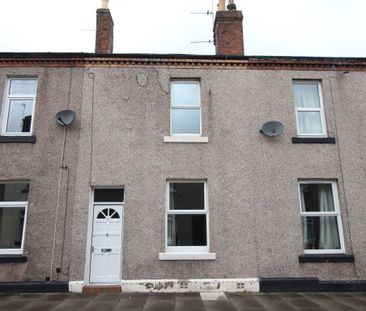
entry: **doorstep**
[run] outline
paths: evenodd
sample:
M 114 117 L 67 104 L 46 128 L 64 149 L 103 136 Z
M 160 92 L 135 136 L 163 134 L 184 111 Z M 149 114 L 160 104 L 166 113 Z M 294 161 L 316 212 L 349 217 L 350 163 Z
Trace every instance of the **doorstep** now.
M 110 293 L 120 293 L 122 292 L 121 285 L 87 285 L 83 287 L 82 292 L 83 293 L 91 294 Z

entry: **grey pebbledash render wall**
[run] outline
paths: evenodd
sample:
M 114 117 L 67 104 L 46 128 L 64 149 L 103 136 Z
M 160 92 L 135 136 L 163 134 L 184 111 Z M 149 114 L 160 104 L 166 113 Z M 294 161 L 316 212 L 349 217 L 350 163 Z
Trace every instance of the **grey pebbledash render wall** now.
M 281 59 L 294 65 L 266 66 L 248 69 L 249 64 L 282 60 L 269 57 L 257 58 L 157 55 L 154 60 L 151 55 L 114 55 L 104 58 L 81 54 L 69 55 L 46 54 L 42 55 L 2 54 L 0 58 L 0 93 L 4 94 L 6 78 L 13 76 L 38 76 L 38 88 L 34 126 L 35 144 L 0 144 L 0 180 L 30 180 L 29 204 L 25 240 L 26 263 L 1 263 L 0 281 L 44 280 L 48 275 L 54 280 L 87 280 L 90 229 L 88 225 L 92 187 L 100 186 L 123 186 L 125 190 L 122 279 L 289 277 L 318 277 L 324 280 L 366 278 L 366 216 L 364 207 L 366 183 L 365 163 L 366 145 L 366 71 L 360 67 L 366 61 L 343 59 L 344 64 L 360 64 L 359 68 L 346 74 L 341 70 L 330 70 L 327 64 L 340 64 L 340 59 Z M 206 179 L 208 188 L 209 228 L 210 251 L 216 253 L 216 261 L 160 261 L 157 255 L 165 250 L 165 187 L 167 179 Z M 355 263 L 298 263 L 303 248 L 297 183 L 299 179 L 337 180 L 346 252 L 355 256 Z M 209 141 L 203 144 L 164 143 L 163 137 L 170 135 L 170 81 L 173 77 L 200 79 L 201 91 L 203 136 L 207 136 Z M 312 79 L 321 81 L 328 136 L 336 139 L 336 144 L 293 144 L 291 138 L 297 136 L 292 86 L 292 79 Z M 67 129 L 65 159 L 67 169 L 62 171 L 53 271 L 51 276 L 51 265 L 57 191 L 64 131 L 54 120 L 55 113 L 68 107 L 77 113 L 76 122 Z M 260 125 L 271 120 L 279 120 L 286 126 L 282 136 L 270 139 L 259 133 Z M 297 68 L 294 64 L 318 62 L 324 65 Z M 55 267 L 62 267 L 60 274 L 55 273 Z
M 55 272 L 52 279 L 69 280 L 70 251 L 71 235 L 70 229 L 73 221 L 74 203 L 74 194 L 77 164 L 77 158 L 80 130 L 80 117 L 67 131 L 65 146 L 65 162 L 67 169 L 62 170 L 61 178 L 55 246 L 55 251 L 53 256 L 53 240 L 55 224 L 55 211 L 57 203 L 58 184 L 64 135 L 64 128 L 55 122 L 55 115 L 59 110 L 72 109 L 80 116 L 82 95 L 79 91 L 83 84 L 83 70 L 71 67 L 61 68 L 51 68 L 43 66 L 6 66 L 0 65 L 0 95 L 4 97 L 7 77 L 37 77 L 38 85 L 35 108 L 33 136 L 36 135 L 36 143 L 0 143 L 0 181 L 29 181 L 30 186 L 23 256 L 27 257 L 27 263 L 0 263 L 0 282 L 35 280 L 43 281 L 50 276 L 50 268 L 53 257 L 53 268 L 62 267 L 61 273 L 57 276 Z
M 366 98 L 366 74 L 362 72 L 341 73 L 333 71 L 267 70 L 180 68 L 158 68 L 144 66 L 136 68 L 116 67 L 90 67 L 84 74 L 81 127 L 73 225 L 71 280 L 81 280 L 87 277 L 84 254 L 87 254 L 88 220 L 91 186 L 124 186 L 125 192 L 123 235 L 123 279 L 128 279 L 270 277 L 318 277 L 322 279 L 350 279 L 365 278 L 365 219 L 364 206 L 366 137 L 362 130 L 365 126 Z M 165 238 L 165 187 L 167 179 L 207 179 L 208 190 L 210 251 L 216 253 L 217 259 L 213 261 L 159 261 L 158 252 L 164 252 Z M 355 255 L 356 263 L 322 263 L 300 264 L 298 257 L 303 254 L 301 223 L 297 183 L 299 179 L 337 180 L 346 252 Z M 200 79 L 201 87 L 203 136 L 208 136 L 208 144 L 164 143 L 163 137 L 170 134 L 170 96 L 169 83 L 171 78 L 189 78 Z M 292 144 L 291 138 L 296 136 L 296 129 L 292 85 L 292 79 L 312 79 L 321 80 L 328 135 L 336 139 L 336 144 Z M 261 136 L 259 129 L 263 123 L 270 120 L 280 120 L 285 126 L 284 135 L 271 139 Z

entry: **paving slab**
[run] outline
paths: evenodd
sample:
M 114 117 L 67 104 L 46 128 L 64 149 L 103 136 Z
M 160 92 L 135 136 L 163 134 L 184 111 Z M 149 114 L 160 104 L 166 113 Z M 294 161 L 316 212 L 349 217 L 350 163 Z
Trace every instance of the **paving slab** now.
M 114 311 L 134 311 L 143 310 L 143 309 L 148 297 L 148 294 L 133 294 L 131 295 L 122 295 L 121 294 L 119 303 L 117 304 L 113 310 Z
M 48 311 L 50 310 L 58 304 L 60 303 L 57 301 L 34 301 L 19 309 L 19 311 Z
M 202 301 L 227 301 L 227 298 L 224 292 L 201 292 L 200 294 Z
M 206 311 L 236 311 L 236 309 L 231 302 L 227 300 L 228 301 L 203 301 L 204 306 Z
M 74 309 L 78 310 L 82 310 L 89 302 L 88 300 L 84 299 L 66 299 L 52 309 L 52 311 L 66 311 Z
M 319 305 L 326 310 L 331 311 L 359 311 L 359 310 L 349 305 L 345 304 L 339 300 L 337 300 L 331 295 L 325 295 L 330 299 L 323 299 L 325 298 L 318 295 L 310 294 L 308 295 L 303 295 L 306 297 Z
M 105 293 L 101 293 L 97 295 L 96 295 L 94 299 L 98 301 L 119 301 L 121 298 L 121 293 L 111 293 L 113 294 Z
M 366 293 L 355 293 L 351 296 L 362 300 L 364 300 L 366 303 Z
M 69 294 L 67 293 L 46 293 L 40 296 L 39 296 L 38 300 L 43 301 L 62 301 L 68 298 Z
M 332 295 L 330 296 L 334 298 L 334 300 L 348 306 L 354 308 L 358 310 L 366 310 L 366 301 L 362 299 L 360 299 L 356 296 L 352 295 Z
M 175 302 L 174 311 L 188 311 L 186 310 L 193 311 L 203 311 L 206 309 L 205 308 L 199 293 L 193 293 L 189 294 L 181 294 L 175 295 Z
M 83 311 L 112 311 L 115 307 L 117 305 L 118 301 L 109 301 L 93 299 L 84 307 Z
M 255 298 L 260 304 L 264 306 L 265 310 L 272 311 L 289 311 L 298 310 L 298 309 L 287 302 L 277 295 L 270 294 L 272 295 L 256 295 Z
M 30 299 L 32 298 L 26 299 L 19 299 L 15 297 L 16 298 L 9 299 L 2 301 L 1 302 L 0 307 L 0 311 L 19 310 L 23 307 L 27 306 L 29 304 L 37 300 Z
M 252 296 L 250 295 L 241 294 L 237 294 L 233 293 L 235 294 L 227 294 L 228 298 L 236 309 L 236 310 L 241 311 L 265 311 L 265 309 L 263 305 Z
M 6 293 L 3 293 L 5 294 L 0 294 L 0 302 L 6 300 L 15 298 L 16 295 L 9 293 L 10 294 Z
M 174 295 L 166 294 L 150 294 L 148 298 L 143 309 L 143 311 L 173 311 L 174 309 Z
M 284 298 L 283 300 L 287 302 L 288 304 L 297 308 L 301 310 L 322 310 L 322 306 L 313 301 L 305 298 L 306 297 L 300 298 L 302 297 L 299 298 Z

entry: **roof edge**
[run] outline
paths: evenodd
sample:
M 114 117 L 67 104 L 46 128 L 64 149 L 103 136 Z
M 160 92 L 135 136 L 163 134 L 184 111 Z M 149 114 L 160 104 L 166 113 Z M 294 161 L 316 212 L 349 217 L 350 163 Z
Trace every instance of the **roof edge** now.
M 12 53 L 6 52 L 0 54 L 0 67 L 19 66 L 49 66 L 64 67 L 75 66 L 79 67 L 88 66 L 122 66 L 126 65 L 149 66 L 200 67 L 244 67 L 247 69 L 275 69 L 324 70 L 351 70 L 366 71 L 366 58 L 354 57 L 319 57 L 297 56 L 267 56 L 247 55 L 243 56 L 229 55 L 204 55 L 182 54 L 146 54 L 142 53 L 124 54 L 107 54 L 85 53 L 56 53 L 52 52 L 44 53 Z

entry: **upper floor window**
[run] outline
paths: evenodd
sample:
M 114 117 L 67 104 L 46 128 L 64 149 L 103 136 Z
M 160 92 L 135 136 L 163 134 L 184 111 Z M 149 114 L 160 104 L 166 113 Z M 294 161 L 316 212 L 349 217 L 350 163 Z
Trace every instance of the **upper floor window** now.
M 293 84 L 294 99 L 295 105 L 297 124 L 297 132 L 298 136 L 326 136 L 326 129 L 323 104 L 321 93 L 321 87 L 320 82 L 316 81 L 294 81 Z
M 344 246 L 342 226 L 339 208 L 336 183 L 334 182 L 299 182 L 301 214 L 303 234 L 304 254 L 328 253 L 344 253 Z
M 2 108 L 2 120 L 1 135 L 31 135 L 33 126 L 33 119 L 35 106 L 37 85 L 37 79 L 31 78 L 10 78 L 7 84 L 5 97 L 5 101 Z
M 180 80 L 171 82 L 171 136 L 201 136 L 201 114 L 200 91 L 200 85 L 198 81 L 187 81 Z
M 7 183 L 0 183 L 0 254 L 21 254 L 23 251 L 26 211 L 27 213 L 28 200 L 29 184 L 25 182 L 11 182 Z

